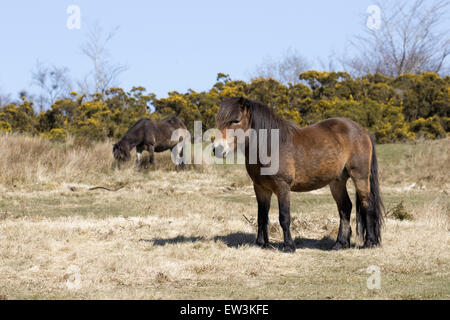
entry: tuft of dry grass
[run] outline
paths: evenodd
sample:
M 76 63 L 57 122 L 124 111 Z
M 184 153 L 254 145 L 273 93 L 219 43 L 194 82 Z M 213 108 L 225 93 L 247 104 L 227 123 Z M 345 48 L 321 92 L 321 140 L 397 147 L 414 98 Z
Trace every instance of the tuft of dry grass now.
M 401 202 L 396 205 L 392 209 L 387 211 L 386 216 L 394 219 L 401 220 L 413 220 L 413 216 L 409 213 L 402 200 Z
M 392 209 L 401 202 L 413 220 L 386 219 L 382 247 L 369 250 L 350 249 L 336 252 L 329 250 L 337 235 L 339 219 L 335 203 L 327 189 L 306 193 L 293 193 L 291 197 L 292 233 L 297 249 L 296 254 L 284 254 L 278 250 L 282 240 L 276 200 L 272 199 L 270 218 L 270 238 L 273 248 L 264 250 L 255 246 L 257 206 L 251 183 L 242 166 L 193 166 L 182 172 L 175 171 L 168 153 L 157 155 L 155 167 L 137 170 L 132 161 L 120 170 L 113 166 L 110 142 L 87 145 L 70 140 L 67 144 L 51 143 L 42 139 L 11 135 L 0 138 L 0 299 L 101 299 L 105 298 L 120 299 L 207 299 L 211 298 L 226 299 L 386 299 L 450 299 L 450 247 L 449 236 L 450 220 L 448 180 L 441 171 L 448 153 L 448 140 L 434 141 L 431 147 L 427 143 L 419 144 L 378 146 L 380 167 L 383 172 L 381 184 L 386 206 Z M 373 264 L 381 269 L 381 290 L 369 290 L 366 284 L 369 275 L 366 271 Z M 422 175 L 425 169 L 434 178 L 418 187 L 409 188 L 410 183 Z M 91 188 L 100 185 L 110 187 L 125 186 L 115 192 Z M 406 172 L 415 162 L 422 172 Z M 427 159 L 423 150 L 430 150 L 433 156 Z M 72 285 L 78 275 L 80 286 Z M 356 222 L 352 216 L 353 231 Z M 434 163 L 441 163 L 440 169 Z

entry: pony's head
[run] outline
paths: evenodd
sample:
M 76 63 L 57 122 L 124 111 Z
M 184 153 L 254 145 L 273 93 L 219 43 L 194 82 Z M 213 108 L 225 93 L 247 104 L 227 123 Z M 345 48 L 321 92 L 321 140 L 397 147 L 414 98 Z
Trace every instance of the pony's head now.
M 220 132 L 219 136 L 216 136 L 214 141 L 213 148 L 215 155 L 221 157 L 221 156 L 225 157 L 230 151 L 234 151 L 237 147 L 236 138 L 231 132 L 237 130 L 241 130 L 245 133 L 251 126 L 249 100 L 241 97 L 225 99 L 220 105 L 216 119 L 216 125 Z
M 121 141 L 113 145 L 113 153 L 114 157 L 117 161 L 122 162 L 128 161 L 131 157 L 128 146 L 124 143 Z

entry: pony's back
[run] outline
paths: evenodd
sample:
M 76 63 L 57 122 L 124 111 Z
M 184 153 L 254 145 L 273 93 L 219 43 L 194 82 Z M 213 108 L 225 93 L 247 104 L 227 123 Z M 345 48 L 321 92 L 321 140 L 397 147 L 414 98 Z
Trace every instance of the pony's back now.
M 129 128 L 125 135 L 134 131 L 137 129 L 141 128 L 143 126 L 148 122 L 151 122 L 152 124 L 153 120 L 152 119 L 143 117 L 144 118 L 140 118 L 131 128 Z

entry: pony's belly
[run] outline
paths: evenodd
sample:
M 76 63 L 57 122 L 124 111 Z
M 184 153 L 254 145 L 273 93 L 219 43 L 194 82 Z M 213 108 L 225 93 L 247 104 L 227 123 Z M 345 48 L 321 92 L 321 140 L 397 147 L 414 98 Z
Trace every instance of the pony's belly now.
M 163 152 L 169 149 L 170 149 L 170 147 L 163 145 L 159 145 L 157 146 L 156 146 L 154 150 L 158 153 Z
M 156 144 L 155 147 L 155 152 L 163 152 L 167 150 L 172 149 L 176 144 L 170 141 L 168 142 L 161 142 Z
M 291 187 L 291 191 L 298 192 L 306 192 L 316 190 L 324 187 L 328 185 L 331 181 L 320 181 L 322 182 L 318 182 L 310 183 L 312 182 L 306 183 L 298 183 L 300 182 L 294 183 Z
M 344 170 L 345 160 L 340 160 L 338 156 L 334 155 L 331 157 L 327 156 L 320 159 L 308 159 L 297 165 L 295 169 L 295 177 L 291 185 L 291 190 L 294 191 L 303 192 L 315 190 L 325 187 L 335 180 L 339 180 Z
M 333 181 L 339 179 L 342 172 L 342 170 L 336 168 L 336 170 L 331 170 L 316 172 L 312 170 L 307 174 L 306 172 L 302 172 L 302 174 L 296 176 L 291 186 L 291 191 L 304 192 L 320 189 L 328 185 Z

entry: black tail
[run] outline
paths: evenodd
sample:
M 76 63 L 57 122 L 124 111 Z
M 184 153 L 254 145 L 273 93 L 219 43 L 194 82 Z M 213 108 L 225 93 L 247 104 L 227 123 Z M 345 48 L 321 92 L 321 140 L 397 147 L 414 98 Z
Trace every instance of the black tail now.
M 356 195 L 356 210 L 357 236 L 363 239 L 366 244 L 368 232 L 367 227 L 367 220 L 369 219 L 373 222 L 371 227 L 375 239 L 369 239 L 376 242 L 373 245 L 381 244 L 381 228 L 384 223 L 384 207 L 381 196 L 378 175 L 378 166 L 375 148 L 375 142 L 372 136 L 370 136 L 372 147 L 372 154 L 370 176 L 370 195 L 366 212 L 361 212 L 361 202 L 357 192 Z

